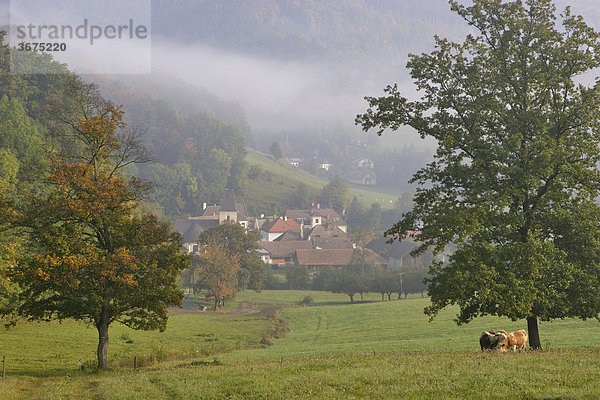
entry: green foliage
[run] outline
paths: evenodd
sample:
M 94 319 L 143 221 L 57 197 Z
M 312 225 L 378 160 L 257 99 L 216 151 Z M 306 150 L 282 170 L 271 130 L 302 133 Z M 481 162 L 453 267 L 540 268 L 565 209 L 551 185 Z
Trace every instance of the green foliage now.
M 349 296 L 351 302 L 354 302 L 354 296 L 359 293 L 362 301 L 363 295 L 373 289 L 373 279 L 381 274 L 381 268 L 373 263 L 365 261 L 364 255 L 363 251 L 356 249 L 349 264 L 335 271 L 333 279 L 329 284 L 329 290 L 334 293 L 343 293 Z
M 282 158 L 283 156 L 283 152 L 280 144 L 278 143 L 280 142 L 275 142 L 271 145 L 270 149 L 271 155 L 277 160 Z
M 331 289 L 334 282 L 336 278 L 336 273 L 331 266 L 320 267 L 315 276 L 313 276 L 311 289 L 317 291 L 327 291 Z
M 33 119 L 29 117 L 26 110 L 20 100 L 0 96 L 0 148 L 3 152 L 0 160 L 1 176 L 15 184 L 19 181 L 30 183 L 41 176 L 47 168 L 48 164 L 43 146 L 44 141 L 41 128 Z
M 364 207 L 357 198 L 358 197 L 354 196 L 347 210 L 347 219 L 349 226 L 353 227 L 358 226 L 367 226 L 363 222 Z
M 567 9 L 557 23 L 552 1 L 510 2 L 493 2 L 477 0 L 469 8 L 451 0 L 451 8 L 471 25 L 476 33 L 458 44 L 436 37 L 436 48 L 431 54 L 412 55 L 408 64 L 413 80 L 424 96 L 415 102 L 403 97 L 396 86 L 388 86 L 384 98 L 367 98 L 371 109 L 356 118 L 363 128 L 394 129 L 407 125 L 439 142 L 434 161 L 414 175 L 413 181 L 420 185 L 414 200 L 415 207 L 387 233 L 402 236 L 409 230 L 420 229 L 421 251 L 432 245 L 439 252 L 451 241 L 459 245 L 447 266 L 437 265 L 432 268 L 428 286 L 433 304 L 425 310 L 432 318 L 450 303 L 461 306 L 456 322 L 463 323 L 483 314 L 504 315 L 513 319 L 528 318 L 532 347 L 539 347 L 536 328 L 537 318 L 547 320 L 569 316 L 584 318 L 600 317 L 600 292 L 589 288 L 600 287 L 600 209 L 595 201 L 600 193 L 600 174 L 597 168 L 600 157 L 600 81 L 588 86 L 577 83 L 578 77 L 600 66 L 600 56 L 594 51 L 600 44 L 600 35 Z M 571 240 L 574 233 L 580 240 Z
M 313 297 L 311 296 L 306 296 L 298 303 L 301 305 L 309 305 L 313 303 L 314 301 Z
M 297 266 L 289 267 L 286 272 L 286 279 L 288 287 L 290 290 L 306 289 L 310 288 L 311 281 L 307 267 L 304 265 L 299 265 Z
M 336 211 L 341 212 L 346 209 L 347 204 L 348 200 L 348 187 L 346 183 L 340 177 L 336 175 L 330 182 L 323 187 L 321 194 L 321 200 L 323 204 L 327 206 L 335 209 Z
M 248 172 L 247 173 L 248 178 L 252 180 L 256 180 L 264 171 L 264 167 L 262 165 L 258 164 L 252 164 L 249 168 Z

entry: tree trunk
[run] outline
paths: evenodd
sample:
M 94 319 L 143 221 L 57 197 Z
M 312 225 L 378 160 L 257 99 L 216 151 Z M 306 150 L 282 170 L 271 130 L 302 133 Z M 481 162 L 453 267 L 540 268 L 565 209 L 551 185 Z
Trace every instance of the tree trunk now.
M 107 300 L 103 306 L 100 318 L 96 325 L 98 331 L 99 337 L 99 341 L 97 351 L 97 355 L 98 369 L 104 370 L 108 368 L 108 361 L 107 354 L 109 337 L 108 336 L 108 330 L 110 322 L 109 309 L 109 305 Z
M 391 293 L 387 293 L 388 299 L 388 301 L 391 301 Z
M 539 334 L 537 319 L 536 317 L 527 317 L 527 321 L 529 338 L 529 343 L 530 349 L 535 350 L 542 350 Z
M 353 296 L 355 296 L 353 294 L 349 294 L 349 295 L 351 302 L 354 302 Z
M 381 300 L 383 303 L 384 299 L 384 293 L 381 293 Z
M 216 311 L 219 303 L 219 297 L 217 296 L 215 296 L 214 306 L 213 311 Z

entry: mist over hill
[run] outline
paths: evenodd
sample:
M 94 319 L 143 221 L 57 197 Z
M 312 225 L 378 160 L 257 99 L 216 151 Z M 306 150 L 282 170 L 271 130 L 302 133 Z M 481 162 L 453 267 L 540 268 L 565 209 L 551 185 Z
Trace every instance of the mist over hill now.
M 233 1 L 185 0 L 176 2 L 157 0 L 153 2 L 154 69 L 175 74 L 183 80 L 205 88 L 226 100 L 238 102 L 246 112 L 249 124 L 263 151 L 274 140 L 286 137 L 308 137 L 331 133 L 356 138 L 363 134 L 353 125 L 354 116 L 365 109 L 364 95 L 379 95 L 387 84 L 398 83 L 407 95 L 416 95 L 405 67 L 409 53 L 429 52 L 433 47 L 434 34 L 460 41 L 472 29 L 453 12 L 446 0 L 304 0 L 237 0 Z M 594 26 L 600 19 L 600 11 L 596 3 L 584 0 L 557 1 L 558 10 L 570 4 L 575 13 L 580 13 Z M 434 147 L 434 142 L 423 142 L 415 135 L 397 135 L 383 140 L 398 146 L 411 145 Z

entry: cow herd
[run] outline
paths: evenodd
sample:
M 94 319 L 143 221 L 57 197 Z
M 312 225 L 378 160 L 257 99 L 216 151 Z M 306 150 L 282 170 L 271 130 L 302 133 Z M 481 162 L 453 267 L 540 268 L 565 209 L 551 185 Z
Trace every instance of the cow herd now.
M 496 331 L 498 332 L 488 331 L 483 332 L 480 337 L 480 345 L 482 351 L 493 351 L 506 352 L 510 350 L 514 352 L 519 351 L 524 351 L 528 341 L 528 335 L 525 330 L 521 330 L 509 333 L 503 330 Z

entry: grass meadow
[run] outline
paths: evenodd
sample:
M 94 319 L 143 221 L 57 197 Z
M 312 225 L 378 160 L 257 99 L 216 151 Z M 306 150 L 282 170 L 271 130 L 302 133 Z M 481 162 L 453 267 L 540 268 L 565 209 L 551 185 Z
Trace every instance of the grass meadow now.
M 57 323 L 23 323 L 10 330 L 0 332 L 0 356 L 7 356 L 7 379 L 0 383 L 0 399 L 178 399 L 282 399 L 297 398 L 338 399 L 362 398 L 375 399 L 403 398 L 410 399 L 452 398 L 461 399 L 560 399 L 600 398 L 600 323 L 596 321 L 563 320 L 539 324 L 544 351 L 509 354 L 492 354 L 479 352 L 478 336 L 485 329 L 525 329 L 525 322 L 491 317 L 480 318 L 460 327 L 453 323 L 454 309 L 446 310 L 432 322 L 422 313 L 429 300 L 418 297 L 381 302 L 379 294 L 367 294 L 364 303 L 349 304 L 347 296 L 322 292 L 294 291 L 243 292 L 235 302 L 252 303 L 254 313 L 236 313 L 238 303 L 231 303 L 224 312 L 213 313 L 189 311 L 171 313 L 167 332 L 139 332 L 117 325 L 111 326 L 109 350 L 113 369 L 108 371 L 77 370 L 77 360 L 93 362 L 97 337 L 96 330 L 72 321 Z M 283 338 L 264 341 L 280 322 L 275 316 L 277 307 L 284 307 L 281 313 L 290 329 Z M 141 369 L 131 369 L 134 354 L 143 361 Z M 298 306 L 299 302 L 309 294 L 314 300 L 310 306 Z

